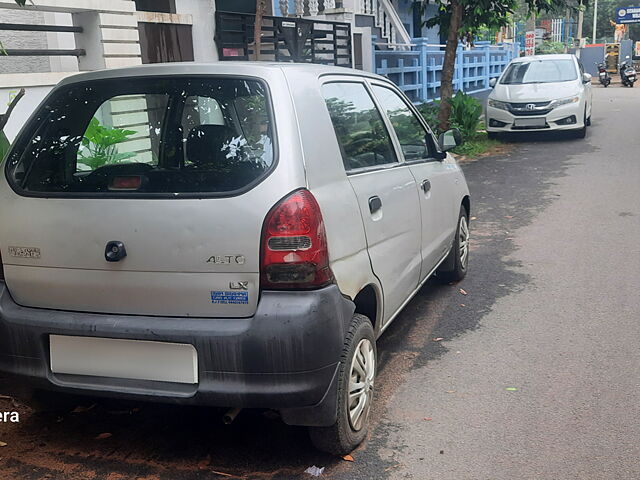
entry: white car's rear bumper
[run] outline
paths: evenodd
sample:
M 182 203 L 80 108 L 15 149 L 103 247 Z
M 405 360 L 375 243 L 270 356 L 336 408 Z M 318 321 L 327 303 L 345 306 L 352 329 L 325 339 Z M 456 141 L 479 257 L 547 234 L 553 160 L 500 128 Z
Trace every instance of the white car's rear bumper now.
M 575 104 L 560 106 L 545 112 L 528 115 L 515 115 L 509 111 L 487 106 L 486 121 L 486 128 L 488 132 L 510 132 L 575 130 L 583 128 L 585 123 L 585 107 L 584 102 L 579 102 Z

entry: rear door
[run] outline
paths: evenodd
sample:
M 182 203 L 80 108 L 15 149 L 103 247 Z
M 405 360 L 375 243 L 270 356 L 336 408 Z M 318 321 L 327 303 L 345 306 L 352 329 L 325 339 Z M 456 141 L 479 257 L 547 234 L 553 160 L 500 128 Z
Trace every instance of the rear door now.
M 417 287 L 421 268 L 420 247 L 421 238 L 419 200 L 414 178 L 409 168 L 397 156 L 389 133 L 368 89 L 363 82 L 338 80 L 323 84 L 323 92 L 336 133 L 348 178 L 357 197 L 365 230 L 369 254 L 374 273 L 380 281 L 384 292 L 384 320 L 388 321 Z
M 7 285 L 16 302 L 28 306 L 93 312 L 176 316 L 233 317 L 251 316 L 255 311 L 259 292 L 259 253 L 262 222 L 269 209 L 286 192 L 268 187 L 267 179 L 275 170 L 273 117 L 265 83 L 229 77 L 165 78 L 145 77 L 116 82 L 95 81 L 61 88 L 42 108 L 35 123 L 19 139 L 8 161 L 7 176 L 13 190 L 3 186 L 0 224 L 11 226 L 0 233 Z
M 449 165 L 435 158 L 435 147 L 431 133 L 426 129 L 418 117 L 405 100 L 388 84 L 373 82 L 372 89 L 382 109 L 391 123 L 402 154 L 416 181 L 417 192 L 420 199 L 420 211 L 422 238 L 421 250 L 423 263 L 420 278 L 423 279 L 429 275 L 446 254 L 451 246 L 459 207 L 454 200 L 454 192 L 455 170 Z

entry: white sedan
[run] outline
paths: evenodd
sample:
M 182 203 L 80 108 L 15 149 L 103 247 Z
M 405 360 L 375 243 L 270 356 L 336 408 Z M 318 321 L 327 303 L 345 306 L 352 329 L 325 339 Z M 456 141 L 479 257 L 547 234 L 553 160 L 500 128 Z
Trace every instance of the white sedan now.
M 494 137 L 501 133 L 528 131 L 544 131 L 557 130 L 574 131 L 579 138 L 584 138 L 591 121 L 592 100 L 591 75 L 585 72 L 581 62 L 573 55 L 547 55 L 523 57 L 515 59 L 510 63 L 498 80 L 492 79 L 491 86 L 495 88 L 488 97 L 487 106 L 487 131 L 490 137 Z

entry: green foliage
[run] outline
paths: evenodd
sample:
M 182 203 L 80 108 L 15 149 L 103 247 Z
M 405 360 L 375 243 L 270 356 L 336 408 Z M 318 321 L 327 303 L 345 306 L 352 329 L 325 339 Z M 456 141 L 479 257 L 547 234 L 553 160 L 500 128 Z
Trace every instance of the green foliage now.
M 136 153 L 119 153 L 117 145 L 130 139 L 130 137 L 136 133 L 135 131 L 105 127 L 101 125 L 97 118 L 93 117 L 84 135 L 81 143 L 83 148 L 79 151 L 78 162 L 85 165 L 93 170 L 105 165 L 120 163 L 122 161 L 136 156 Z
M 510 22 L 510 16 L 515 13 L 522 6 L 527 13 L 564 12 L 568 8 L 574 8 L 577 3 L 573 0 L 457 0 L 463 8 L 462 21 L 459 32 L 475 32 L 482 28 L 493 29 L 505 26 Z M 452 7 L 453 2 L 446 0 L 421 0 L 414 3 L 414 8 L 418 8 L 423 17 L 428 4 L 434 4 L 438 6 L 438 14 L 425 20 L 424 25 L 431 28 L 436 26 L 440 27 L 441 34 L 446 35 L 451 21 Z M 587 5 L 589 0 L 582 0 L 582 6 Z
M 3 160 L 8 152 L 10 147 L 10 144 L 6 136 L 2 130 L 0 130 L 0 164 L 2 164 Z
M 616 20 L 616 12 L 618 8 L 625 7 L 638 3 L 628 0 L 598 0 L 598 12 L 596 25 L 597 29 L 597 42 L 614 42 L 614 28 L 609 22 Z M 589 43 L 591 42 L 593 34 L 593 1 L 587 7 L 585 13 L 585 19 L 583 32 Z M 628 25 L 629 31 L 628 38 L 636 41 L 640 41 L 640 23 Z
M 417 106 L 419 111 L 426 121 L 431 128 L 435 130 L 438 125 L 438 115 L 440 107 L 440 101 L 436 101 L 434 102 L 424 103 Z
M 560 42 L 549 41 L 545 41 L 536 48 L 536 54 L 555 54 L 564 53 L 564 43 Z
M 475 137 L 480 127 L 482 112 L 482 105 L 477 99 L 458 90 L 456 95 L 449 100 L 451 107 L 450 123 L 451 127 L 460 129 L 463 136 L 463 140 L 467 142 Z M 435 133 L 443 133 L 438 130 L 438 113 L 440 109 L 440 101 L 425 103 L 416 106 L 429 125 L 433 129 Z
M 476 134 L 478 130 L 482 113 L 482 105 L 477 99 L 459 90 L 449 101 L 452 108 L 451 110 L 450 123 L 452 127 L 460 129 L 463 136 L 463 140 L 467 141 L 473 138 Z

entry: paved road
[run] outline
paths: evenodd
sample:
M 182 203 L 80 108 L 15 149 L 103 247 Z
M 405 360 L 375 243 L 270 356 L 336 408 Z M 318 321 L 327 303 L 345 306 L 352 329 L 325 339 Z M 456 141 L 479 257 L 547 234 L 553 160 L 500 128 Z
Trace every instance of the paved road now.
M 0 479 L 188 480 L 226 478 L 222 473 L 248 479 L 284 479 L 313 478 L 301 473 L 310 465 L 327 467 L 323 477 L 339 480 L 378 479 L 640 479 L 640 381 L 639 324 L 640 218 L 640 173 L 638 129 L 640 91 L 619 88 L 595 89 L 595 112 L 592 131 L 586 141 L 544 136 L 517 138 L 511 144 L 511 153 L 466 164 L 465 171 L 474 197 L 473 222 L 474 245 L 471 274 L 462 284 L 451 286 L 427 285 L 385 334 L 379 347 L 381 366 L 374 429 L 367 443 L 355 452 L 353 464 L 313 451 L 303 429 L 286 426 L 262 412 L 243 412 L 231 427 L 222 426 L 218 411 L 102 401 L 87 412 L 35 416 L 21 406 L 21 424 L 0 424 L 0 440 L 9 444 L 0 448 Z M 14 385 L 0 378 L 0 393 L 11 394 Z M 8 400 L 0 399 L 0 411 L 13 409 Z M 96 439 L 100 433 L 111 433 L 110 438 Z

